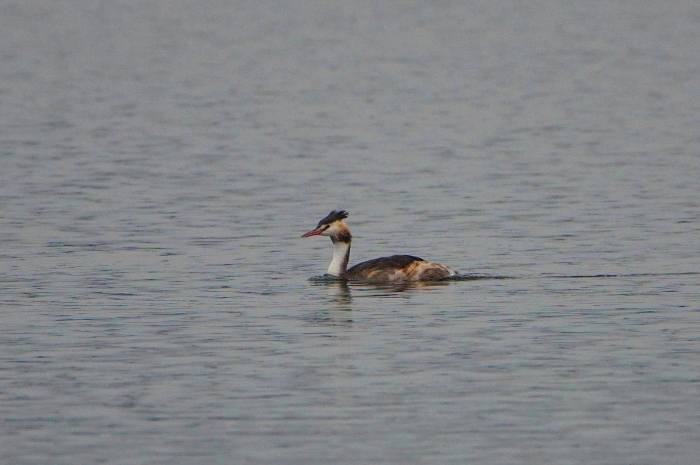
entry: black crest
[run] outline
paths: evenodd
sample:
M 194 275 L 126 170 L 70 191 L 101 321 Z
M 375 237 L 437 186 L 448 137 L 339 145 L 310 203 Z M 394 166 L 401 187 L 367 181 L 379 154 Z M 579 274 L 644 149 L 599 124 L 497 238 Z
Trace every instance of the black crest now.
M 348 217 L 348 212 L 344 210 L 332 210 L 326 217 L 319 221 L 318 225 L 319 227 L 324 224 L 330 224 L 337 221 L 344 219 Z

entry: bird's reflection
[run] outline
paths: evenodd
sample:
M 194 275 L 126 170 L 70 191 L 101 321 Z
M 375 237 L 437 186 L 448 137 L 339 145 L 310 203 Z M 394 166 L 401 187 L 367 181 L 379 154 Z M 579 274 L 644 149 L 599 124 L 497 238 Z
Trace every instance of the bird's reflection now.
M 350 312 L 352 309 L 352 296 L 350 288 L 345 280 L 334 279 L 332 280 L 329 279 L 325 280 L 313 280 L 314 286 L 324 286 L 327 292 L 326 309 L 314 313 L 314 319 L 318 321 L 322 321 L 330 323 L 332 322 L 336 323 L 340 321 L 344 323 L 351 323 Z
M 458 275 L 449 279 L 436 281 L 398 282 L 389 283 L 349 282 L 331 275 L 327 274 L 321 276 L 308 278 L 314 287 L 325 287 L 328 296 L 324 299 L 319 293 L 318 298 L 324 301 L 323 310 L 313 311 L 310 315 L 314 321 L 326 324 L 348 324 L 352 323 L 351 313 L 353 305 L 353 295 L 364 297 L 392 298 L 401 295 L 410 298 L 410 292 L 418 290 L 427 290 L 450 285 L 456 281 L 468 281 L 484 279 L 503 279 L 496 276 L 469 274 Z
M 327 294 L 324 310 L 319 310 L 313 314 L 314 320 L 330 323 L 336 323 L 340 321 L 344 323 L 353 322 L 348 312 L 352 312 L 353 293 L 364 296 L 385 297 L 392 297 L 398 294 L 421 288 L 444 286 L 449 285 L 449 282 L 434 281 L 430 282 L 384 283 L 380 284 L 366 283 L 354 283 L 350 284 L 345 280 L 341 280 L 328 275 L 309 279 L 314 286 L 325 287 Z

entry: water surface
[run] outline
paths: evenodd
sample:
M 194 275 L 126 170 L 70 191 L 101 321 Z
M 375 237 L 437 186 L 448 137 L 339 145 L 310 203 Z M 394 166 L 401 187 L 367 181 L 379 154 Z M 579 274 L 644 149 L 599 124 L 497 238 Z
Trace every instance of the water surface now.
M 347 463 L 658 464 L 694 463 L 700 451 L 700 304 L 700 192 L 700 68 L 700 9 L 695 2 L 398 2 L 114 2 L 5 2 L 0 8 L 0 348 L 0 459 L 13 464 Z M 398 287 L 308 281 L 326 270 L 333 249 L 326 238 L 298 239 L 333 208 L 347 208 L 354 241 L 350 264 L 396 252 L 417 255 L 487 279 Z

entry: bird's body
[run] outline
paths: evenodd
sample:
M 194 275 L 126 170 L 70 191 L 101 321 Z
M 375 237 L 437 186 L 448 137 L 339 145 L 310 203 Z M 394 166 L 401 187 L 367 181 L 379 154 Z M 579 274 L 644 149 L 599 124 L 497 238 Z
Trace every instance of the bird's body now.
M 326 217 L 320 221 L 315 229 L 306 233 L 301 237 L 308 237 L 318 235 L 329 236 L 334 244 L 334 254 L 327 273 L 340 279 L 355 281 L 388 282 L 435 281 L 458 275 L 454 270 L 446 266 L 426 261 L 418 257 L 407 255 L 396 255 L 378 258 L 360 263 L 348 269 L 348 265 L 352 236 L 344 220 L 349 215 L 343 210 L 334 210 Z

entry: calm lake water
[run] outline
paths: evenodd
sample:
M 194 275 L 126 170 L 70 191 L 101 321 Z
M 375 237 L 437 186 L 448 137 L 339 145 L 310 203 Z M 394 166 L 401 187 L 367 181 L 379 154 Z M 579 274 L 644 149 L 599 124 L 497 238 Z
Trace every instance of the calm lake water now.
M 167 1 L 115 2 L 22 0 L 0 2 L 0 462 L 14 465 L 149 464 L 690 464 L 700 455 L 700 7 L 697 1 L 592 2 L 320 1 Z M 333 251 L 327 238 L 298 238 L 333 208 L 347 208 L 355 240 L 350 263 L 394 253 L 414 254 L 487 279 L 407 287 L 310 282 L 325 271 Z

